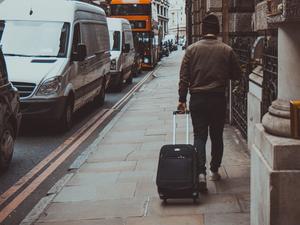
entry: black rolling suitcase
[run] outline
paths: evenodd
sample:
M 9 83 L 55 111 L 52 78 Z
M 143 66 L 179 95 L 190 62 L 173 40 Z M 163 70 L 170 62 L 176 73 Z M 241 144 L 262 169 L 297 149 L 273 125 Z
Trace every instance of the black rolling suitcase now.
M 177 111 L 173 113 L 173 145 L 166 145 L 161 148 L 158 166 L 156 182 L 160 198 L 165 202 L 169 199 L 192 198 L 196 202 L 199 196 L 199 186 L 197 170 L 197 154 L 196 150 L 193 145 L 189 145 L 189 112 L 186 113 L 187 132 L 186 133 L 186 144 L 176 144 L 176 116 L 179 112 Z

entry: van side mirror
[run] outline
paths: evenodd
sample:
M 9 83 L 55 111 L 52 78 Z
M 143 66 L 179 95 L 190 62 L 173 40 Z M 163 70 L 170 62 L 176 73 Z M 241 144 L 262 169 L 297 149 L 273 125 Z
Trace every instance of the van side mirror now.
M 87 49 L 85 44 L 80 43 L 79 45 L 78 43 L 77 49 L 77 53 L 75 54 L 73 54 L 73 60 L 76 61 L 84 61 L 87 56 Z
M 130 51 L 130 44 L 125 44 L 123 51 L 125 53 L 129 53 Z

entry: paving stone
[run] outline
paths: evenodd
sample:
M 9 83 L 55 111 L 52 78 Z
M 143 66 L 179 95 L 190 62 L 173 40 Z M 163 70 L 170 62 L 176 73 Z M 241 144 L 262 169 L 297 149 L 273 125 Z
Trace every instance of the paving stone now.
M 136 145 L 132 146 L 132 148 L 123 149 L 121 144 L 120 146 L 116 146 L 114 150 L 107 150 L 95 152 L 95 153 L 91 155 L 87 161 L 87 162 L 91 163 L 100 162 L 119 161 L 126 161 L 128 156 L 129 155 L 136 150 Z
M 138 129 L 144 129 L 146 131 L 147 127 L 148 129 L 149 124 L 151 124 L 151 126 L 161 127 L 162 125 L 161 121 L 159 120 L 158 119 L 146 122 L 142 120 L 136 120 L 132 121 L 128 120 L 124 120 L 124 116 L 115 126 L 114 128 L 118 129 L 122 129 L 124 131 L 135 131 L 132 128 L 134 127 Z M 128 128 L 124 130 L 121 128 L 124 128 L 126 127 Z M 137 112 L 137 114 L 140 113 L 145 113 L 143 112 Z
M 121 172 L 118 179 L 117 178 L 117 182 L 126 182 L 124 183 L 131 182 L 147 181 L 151 181 L 150 182 L 154 180 L 154 176 L 155 174 L 154 172 L 142 171 L 131 171 L 127 172 Z
M 112 184 L 107 184 L 97 185 L 97 186 L 93 184 L 81 186 L 72 186 L 64 187 L 60 193 L 55 197 L 54 202 L 70 202 L 91 201 L 95 201 L 102 200 L 113 199 L 132 198 L 134 195 L 136 187 L 136 183 L 114 183 L 112 189 Z
M 229 195 L 221 194 L 223 195 L 215 194 L 209 194 L 205 195 L 200 195 L 200 204 L 193 204 L 193 201 L 191 199 L 175 200 L 168 200 L 168 205 L 162 204 L 161 200 L 157 198 L 151 199 L 149 207 L 149 216 L 160 216 L 183 215 L 192 215 L 208 213 L 229 213 L 240 212 L 240 208 L 236 198 L 234 195 Z
M 113 129 L 115 131 L 126 131 L 128 132 L 130 130 L 137 130 L 139 132 L 144 131 L 144 132 L 146 131 L 145 124 L 138 124 L 130 122 L 125 122 L 121 120 L 119 121 L 118 122 Z M 158 122 L 154 122 L 154 124 L 158 125 L 160 123 Z
M 149 118 L 152 117 L 156 117 L 156 118 L 158 117 L 157 112 L 158 111 L 144 112 L 138 112 L 130 111 L 126 111 L 124 115 L 123 113 L 124 117 L 145 117 Z M 145 98 L 141 98 L 144 99 L 145 102 L 146 98 Z M 151 101 L 153 101 L 153 99 L 148 100 Z M 140 101 L 138 100 L 134 101 L 136 102 Z
M 139 181 L 137 184 L 136 193 L 135 191 L 135 196 L 136 198 L 145 197 L 150 197 L 150 198 L 154 197 L 158 197 L 157 187 L 155 182 L 153 181 Z
M 119 175 L 119 172 L 110 172 L 98 173 L 94 173 L 90 172 L 92 173 L 78 173 L 66 184 L 69 186 L 74 186 L 90 184 L 97 185 L 105 183 L 115 183 Z
M 131 218 L 127 219 L 126 224 L 127 225 L 204 225 L 203 215 L 194 215 L 192 216 L 176 216 L 156 217 L 149 217 L 135 218 Z
M 235 166 L 242 165 L 249 165 L 249 157 L 242 153 L 236 153 L 238 152 L 232 153 L 230 152 L 225 150 L 223 158 L 223 165 Z
M 158 155 L 162 146 L 163 145 L 161 141 L 154 141 L 150 143 L 142 143 L 140 149 L 142 151 L 153 151 L 157 153 Z
M 232 213 L 228 214 L 215 214 L 204 215 L 205 225 L 250 225 L 250 216 L 249 214 L 239 213 Z
M 129 112 L 133 112 L 138 113 L 145 112 L 145 111 L 142 107 L 136 108 L 137 107 L 133 108 L 135 107 L 131 107 L 126 110 Z M 149 112 L 150 114 L 150 112 L 155 113 L 161 113 L 162 111 L 159 107 L 159 109 L 150 108 L 146 110 Z
M 227 174 L 229 178 L 239 178 L 243 177 L 247 178 L 247 176 L 250 180 L 250 166 L 246 165 L 236 166 L 225 165 L 227 166 L 224 166 Z
M 168 130 L 166 128 L 162 127 L 158 127 L 154 128 L 148 128 L 145 133 L 146 136 L 157 135 L 166 135 L 168 134 Z
M 114 162 L 106 162 L 92 163 L 88 163 L 84 164 L 80 170 L 80 172 L 114 172 L 129 171 L 133 171 L 136 167 L 137 162 L 135 161 L 116 161 Z
M 147 159 L 145 160 L 139 160 L 137 163 L 136 171 L 145 171 L 154 172 L 156 173 L 158 165 L 158 159 L 156 160 L 151 159 Z
M 223 179 L 218 182 L 216 182 L 217 193 L 250 193 L 250 179 L 247 177 L 242 177 L 242 178 L 224 179 Z
M 134 160 L 132 161 L 143 160 L 150 159 L 154 160 L 159 158 L 159 151 L 155 151 L 151 150 L 147 151 L 146 150 L 142 151 L 140 150 L 136 150 L 138 151 L 135 151 L 128 155 L 127 160 L 131 161 Z
M 250 202 L 251 196 L 250 198 L 250 193 L 245 193 L 241 194 L 237 194 L 238 201 L 239 201 L 243 212 L 250 213 Z
M 70 186 L 68 187 L 64 187 L 61 191 L 55 198 L 53 202 L 74 202 L 91 201 L 95 199 L 96 199 L 96 187 L 94 186 Z
M 99 151 L 96 152 L 112 151 L 116 151 L 117 150 L 121 152 L 123 151 L 128 152 L 139 149 L 141 145 L 141 143 L 136 143 L 128 144 L 124 143 L 120 144 L 113 143 L 109 144 L 104 144 L 100 142 L 100 144 L 98 146 Z M 92 154 L 91 156 L 93 156 Z
M 117 200 L 90 201 L 81 202 L 63 203 L 55 203 L 51 204 L 45 213 L 40 217 L 39 222 L 58 222 L 58 224 L 65 221 L 88 220 L 115 218 L 140 217 L 144 215 L 145 207 L 147 199 L 121 199 Z
M 134 131 L 128 132 L 128 129 L 127 131 L 113 132 L 106 136 L 105 137 L 102 142 L 104 144 L 121 144 L 123 143 L 128 144 L 135 143 L 139 143 L 143 142 L 144 137 L 144 133 Z
M 54 222 L 36 223 L 36 225 L 123 225 L 125 224 L 125 220 L 120 218 L 113 218 L 111 219 L 104 219 L 88 220 L 72 221 L 58 222 L 60 223 Z
M 157 142 L 161 142 L 162 146 L 164 144 L 166 137 L 166 135 L 152 135 L 150 136 L 144 136 L 142 140 L 142 143 L 148 143 Z

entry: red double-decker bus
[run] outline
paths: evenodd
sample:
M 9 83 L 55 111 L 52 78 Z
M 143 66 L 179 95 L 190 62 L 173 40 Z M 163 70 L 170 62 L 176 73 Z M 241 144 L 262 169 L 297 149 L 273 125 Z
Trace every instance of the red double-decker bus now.
M 158 60 L 159 36 L 158 24 L 157 15 L 154 14 L 156 9 L 152 8 L 151 0 L 112 0 L 110 7 L 111 17 L 122 18 L 129 20 L 132 28 L 136 50 L 142 58 L 142 68 L 153 68 L 157 64 Z

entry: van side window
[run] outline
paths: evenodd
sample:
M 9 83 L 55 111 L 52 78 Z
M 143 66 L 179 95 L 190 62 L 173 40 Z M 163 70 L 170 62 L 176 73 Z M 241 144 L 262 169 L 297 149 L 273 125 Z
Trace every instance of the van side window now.
M 111 34 L 112 32 L 111 36 L 112 34 L 112 38 L 110 42 L 112 43 L 110 43 L 111 45 L 111 50 L 114 51 L 120 51 L 120 46 L 121 42 L 120 37 L 120 31 L 112 31 Z
M 7 83 L 8 82 L 8 78 L 5 70 L 4 58 L 2 58 L 1 54 L 0 56 L 0 85 L 3 85 Z
M 3 32 L 5 27 L 5 22 L 4 21 L 0 21 L 0 40 L 1 42 Z
M 83 43 L 87 46 L 87 56 L 92 56 L 99 53 L 110 50 L 108 28 L 104 24 L 92 23 L 86 23 L 82 24 L 82 39 Z
M 126 42 L 125 33 L 123 30 L 122 35 L 122 49 L 124 49 Z
M 132 32 L 130 31 L 125 31 L 125 42 L 126 44 L 130 44 L 130 49 L 134 48 L 133 41 Z
M 79 43 L 80 45 L 81 41 L 80 29 L 80 25 L 79 23 L 75 25 L 74 30 L 74 34 L 72 44 L 72 55 L 75 54 L 77 54 L 78 46 Z
M 98 44 L 100 48 L 100 51 L 105 52 L 103 51 L 108 51 L 110 50 L 109 39 L 109 33 L 107 25 L 103 24 L 95 24 L 96 35 Z
M 69 27 L 70 27 L 69 23 L 64 23 L 64 24 L 61 31 L 60 41 L 58 57 L 62 57 L 66 55 L 68 46 L 69 32 Z

